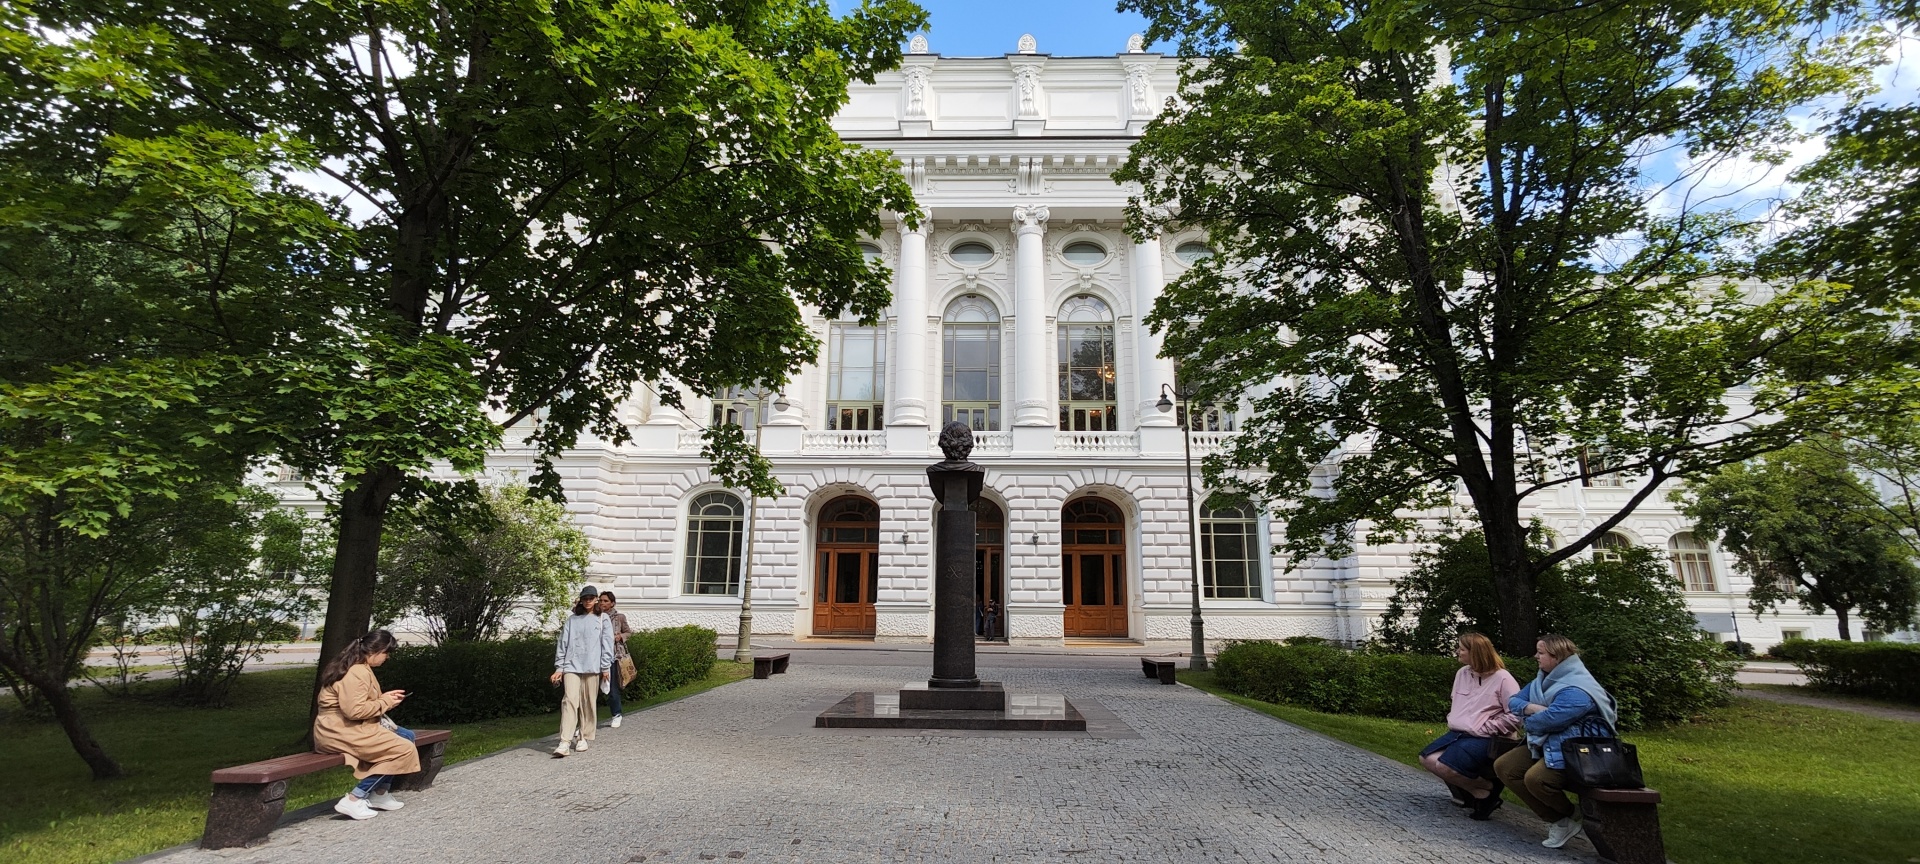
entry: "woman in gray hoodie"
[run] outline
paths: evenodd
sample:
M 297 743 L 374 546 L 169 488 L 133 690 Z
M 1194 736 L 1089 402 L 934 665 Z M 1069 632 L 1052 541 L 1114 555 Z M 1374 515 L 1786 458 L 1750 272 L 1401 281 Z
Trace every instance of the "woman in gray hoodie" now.
M 564 686 L 559 740 L 553 754 L 556 758 L 567 756 L 573 750 L 585 752 L 596 730 L 598 689 L 609 674 L 614 660 L 613 632 L 605 617 L 597 615 L 594 607 L 598 592 L 594 586 L 586 586 L 560 632 L 556 649 L 555 670 L 550 681 Z

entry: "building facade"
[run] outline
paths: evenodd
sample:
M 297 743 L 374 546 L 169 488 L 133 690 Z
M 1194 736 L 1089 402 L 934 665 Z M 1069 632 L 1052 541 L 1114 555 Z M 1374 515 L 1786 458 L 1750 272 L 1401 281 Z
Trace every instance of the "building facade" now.
M 1246 404 L 1165 411 L 1158 404 L 1175 371 L 1143 319 L 1164 285 L 1209 250 L 1199 230 L 1133 240 L 1123 230 L 1129 191 L 1110 179 L 1146 123 L 1177 88 L 1177 60 L 1129 46 L 1112 57 L 1048 57 L 1025 36 L 1014 54 L 981 58 L 939 57 L 917 38 L 901 69 L 855 87 L 836 125 L 847 139 L 894 153 L 923 210 L 917 228 L 894 218 L 865 247 L 895 272 L 894 303 L 878 326 L 812 316 L 824 353 L 781 393 L 683 394 L 685 412 L 662 405 L 659 381 L 638 388 L 625 416 L 633 441 L 619 446 L 587 441 L 559 462 L 573 509 L 593 542 L 595 582 L 617 591 L 636 628 L 693 623 L 735 633 L 744 571 L 751 583 L 756 634 L 929 640 L 934 502 L 925 474 L 941 424 L 958 419 L 975 429 L 974 460 L 986 468 L 975 569 L 985 635 L 1025 644 L 1096 638 L 1185 645 L 1196 557 L 1208 639 L 1314 636 L 1353 641 L 1368 635 L 1413 549 L 1367 546 L 1346 559 L 1289 563 L 1274 556 L 1277 527 L 1252 507 L 1190 513 L 1186 449 L 1196 461 L 1234 435 Z M 1607 542 L 1669 549 L 1705 627 L 1733 636 L 1726 613 L 1741 612 L 1740 637 L 1761 646 L 1792 636 L 1832 637 L 1831 621 L 1792 613 L 1760 620 L 1745 611 L 1744 584 L 1719 550 L 1692 539 L 1684 519 L 1662 502 L 1644 508 Z M 787 491 L 757 502 L 714 482 L 700 453 L 702 427 L 724 421 L 745 425 Z M 1583 531 L 1632 492 L 1630 476 L 1616 485 L 1566 489 L 1534 514 L 1564 537 Z M 526 455 L 507 451 L 495 465 L 510 472 Z

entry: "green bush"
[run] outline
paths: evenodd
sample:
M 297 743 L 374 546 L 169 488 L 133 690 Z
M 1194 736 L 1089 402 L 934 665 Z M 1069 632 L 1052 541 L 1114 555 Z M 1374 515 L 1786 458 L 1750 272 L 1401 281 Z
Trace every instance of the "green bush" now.
M 464 642 L 400 647 L 377 672 L 383 688 L 413 691 L 393 716 L 401 725 L 456 723 L 551 712 L 559 709 L 560 690 L 551 684 L 555 636 L 542 634 L 526 634 L 499 641 Z M 686 626 L 633 633 L 627 641 L 639 672 L 623 691 L 625 697 L 640 700 L 706 678 L 716 661 L 714 630 Z
M 623 690 L 623 698 L 644 699 L 706 678 L 717 661 L 715 630 L 687 624 L 686 626 L 634 632 L 628 637 L 627 646 L 639 673 Z
M 1233 693 L 1263 701 L 1292 704 L 1322 712 L 1357 714 L 1423 722 L 1441 722 L 1450 709 L 1451 686 L 1459 664 L 1454 658 L 1420 654 L 1350 650 L 1322 644 L 1285 645 L 1267 641 L 1240 641 L 1227 643 L 1213 664 L 1216 682 Z M 1536 674 L 1531 659 L 1507 659 L 1508 670 L 1522 683 Z
M 1864 643 L 1833 640 L 1811 640 L 1797 639 L 1784 642 L 1772 649 L 1773 656 L 1795 663 L 1815 687 L 1920 704 L 1920 645 L 1884 642 Z

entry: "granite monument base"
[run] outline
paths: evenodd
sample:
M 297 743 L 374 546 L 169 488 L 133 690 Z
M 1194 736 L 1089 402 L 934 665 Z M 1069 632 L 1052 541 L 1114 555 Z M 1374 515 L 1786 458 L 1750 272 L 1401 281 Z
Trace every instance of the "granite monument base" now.
M 1000 682 L 980 682 L 976 688 L 938 688 L 926 683 L 909 684 L 899 691 L 899 707 L 903 709 L 926 710 L 948 710 L 1003 711 L 1007 705 L 1006 693 Z
M 1087 731 L 1087 722 L 1079 711 L 1061 695 L 1047 694 L 1005 696 L 1005 707 L 999 710 L 902 708 L 904 690 L 898 693 L 855 692 L 816 717 L 814 727 L 821 728 L 937 729 L 989 731 Z

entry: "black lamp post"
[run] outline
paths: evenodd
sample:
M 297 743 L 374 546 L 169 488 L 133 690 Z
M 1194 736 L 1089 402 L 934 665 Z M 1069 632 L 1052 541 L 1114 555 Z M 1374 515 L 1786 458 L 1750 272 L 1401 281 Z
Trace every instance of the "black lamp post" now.
M 752 582 L 751 569 L 755 516 L 757 512 L 757 496 L 747 489 L 748 495 L 743 554 L 741 565 L 742 589 L 742 604 L 739 618 L 735 662 L 750 662 L 752 658 L 751 638 L 753 617 L 751 603 Z M 765 405 L 766 391 L 752 391 L 742 394 L 754 398 L 755 418 L 755 436 L 754 447 L 756 456 L 760 456 L 765 424 Z M 736 400 L 732 405 L 738 417 L 745 414 L 750 404 L 743 400 Z M 782 395 L 777 395 L 773 406 L 775 410 L 784 412 L 790 405 Z
M 1191 648 L 1190 670 L 1203 671 L 1209 669 L 1205 649 L 1204 626 L 1200 604 L 1200 561 L 1197 538 L 1197 515 L 1192 477 L 1190 426 L 1193 416 L 1190 399 L 1193 394 L 1191 390 L 1185 390 L 1163 383 L 1161 397 L 1156 405 L 1157 410 L 1163 414 L 1172 411 L 1174 404 L 1169 397 L 1169 391 L 1180 398 L 1185 417 L 1180 419 L 1185 459 L 1185 476 L 1189 522 L 1191 593 L 1191 614 L 1190 618 Z

